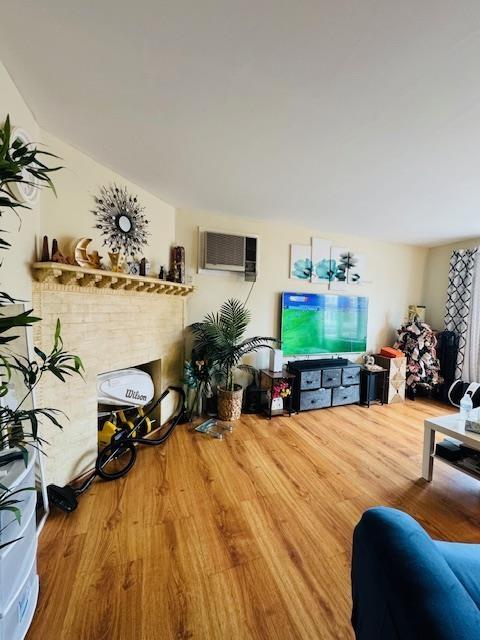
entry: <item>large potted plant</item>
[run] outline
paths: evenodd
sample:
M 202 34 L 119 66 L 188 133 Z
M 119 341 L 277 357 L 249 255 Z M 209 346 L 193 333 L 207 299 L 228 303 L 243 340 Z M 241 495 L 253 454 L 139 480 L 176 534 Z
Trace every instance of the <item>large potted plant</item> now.
M 64 382 L 69 375 L 81 374 L 83 366 L 79 356 L 68 353 L 63 346 L 60 324 L 58 320 L 51 351 L 47 354 L 35 347 L 35 357 L 31 359 L 16 352 L 14 343 L 20 337 L 16 330 L 29 327 L 41 319 L 32 315 L 32 309 L 12 314 L 7 307 L 17 302 L 8 293 L 0 292 L 0 397 L 4 399 L 0 404 L 0 452 L 8 447 L 21 453 L 27 465 L 30 447 L 41 449 L 43 441 L 39 434 L 39 422 L 46 419 L 61 428 L 62 413 L 54 408 L 37 408 L 29 401 L 36 387 L 45 374 L 50 374 Z M 23 182 L 38 188 L 45 186 L 54 189 L 49 174 L 61 167 L 47 167 L 42 160 L 44 156 L 56 158 L 53 154 L 43 151 L 12 136 L 9 116 L 0 130 L 0 215 L 5 212 L 17 212 L 30 208 L 15 195 L 14 184 Z M 13 513 L 19 523 L 21 517 L 18 492 L 12 492 L 0 484 L 0 510 L 7 510 Z M 8 402 L 14 371 L 23 382 L 24 388 L 17 402 Z M 0 235 L 0 249 L 7 250 L 11 245 Z
M 191 327 L 194 338 L 194 349 L 199 358 L 207 362 L 216 370 L 219 379 L 218 394 L 218 415 L 221 420 L 229 421 L 240 419 L 243 395 L 243 388 L 235 382 L 235 369 L 244 369 L 251 370 L 250 366 L 241 362 L 246 355 L 264 348 L 272 349 L 272 344 L 277 342 L 276 338 L 259 336 L 244 338 L 246 330 L 251 318 L 250 312 L 241 301 L 234 299 L 229 299 L 220 306 L 219 312 L 206 315 L 202 322 L 194 323 Z

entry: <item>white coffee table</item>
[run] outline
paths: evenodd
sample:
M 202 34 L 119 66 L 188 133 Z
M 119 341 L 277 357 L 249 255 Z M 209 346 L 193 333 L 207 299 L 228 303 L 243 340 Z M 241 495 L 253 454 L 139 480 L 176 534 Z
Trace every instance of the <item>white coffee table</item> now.
M 432 480 L 434 458 L 435 438 L 435 433 L 439 432 L 453 438 L 474 449 L 480 450 L 480 435 L 472 432 L 465 431 L 465 421 L 460 418 L 458 413 L 424 420 L 424 440 L 422 470 L 422 477 L 428 481 Z M 442 458 L 439 458 L 444 462 L 467 474 L 480 479 L 480 477 Z

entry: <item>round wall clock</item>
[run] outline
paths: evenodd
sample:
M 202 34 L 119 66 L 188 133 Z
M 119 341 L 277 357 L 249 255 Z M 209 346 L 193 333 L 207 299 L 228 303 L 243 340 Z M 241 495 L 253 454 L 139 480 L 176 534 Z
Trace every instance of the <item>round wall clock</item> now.
M 148 236 L 148 221 L 143 213 L 144 207 L 139 204 L 137 197 L 128 193 L 126 187 L 121 188 L 116 185 L 110 187 L 102 187 L 99 197 L 95 197 L 95 207 L 92 211 L 97 220 L 96 227 L 101 233 L 103 240 L 103 245 L 108 245 L 113 252 L 123 252 L 127 258 L 132 258 L 141 253 L 141 249 L 146 245 Z
M 40 192 L 39 186 L 39 181 L 25 169 L 22 172 L 23 181 L 9 183 L 8 188 L 17 200 L 29 204 L 34 204 L 38 199 Z M 22 145 L 31 145 L 32 141 L 29 135 L 24 129 L 18 128 L 14 128 L 11 137 L 12 141 L 19 140 Z

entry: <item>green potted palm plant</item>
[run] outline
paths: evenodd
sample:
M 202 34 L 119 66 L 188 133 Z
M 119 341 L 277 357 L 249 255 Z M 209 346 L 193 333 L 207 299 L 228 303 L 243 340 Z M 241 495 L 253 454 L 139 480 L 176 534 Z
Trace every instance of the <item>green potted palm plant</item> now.
M 61 336 L 61 326 L 58 320 L 51 351 L 47 354 L 34 346 L 34 357 L 18 353 L 15 344 L 24 329 L 41 320 L 32 314 L 32 309 L 19 311 L 13 306 L 17 301 L 6 292 L 0 293 L 0 466 L 4 457 L 1 453 L 7 449 L 17 451 L 27 465 L 29 453 L 33 448 L 41 449 L 43 441 L 39 434 L 39 421 L 48 420 L 60 428 L 61 412 L 53 408 L 34 407 L 31 398 L 36 387 L 45 374 L 54 376 L 64 383 L 69 375 L 82 374 L 83 366 L 79 357 L 67 352 L 64 348 Z M 56 158 L 53 154 L 39 150 L 31 144 L 25 144 L 12 133 L 8 115 L 0 131 L 0 214 L 7 212 L 18 212 L 29 207 L 16 196 L 15 184 L 24 183 L 36 188 L 47 187 L 54 189 L 49 174 L 61 167 L 49 167 L 43 163 L 44 156 Z M 19 523 L 21 516 L 18 492 L 13 492 L 0 483 L 0 510 L 11 512 Z M 15 380 L 16 385 L 20 379 L 21 389 L 16 388 L 15 401 L 9 401 L 9 395 Z M 8 250 L 10 243 L 0 236 L 0 250 Z
M 241 301 L 234 299 L 229 299 L 221 305 L 219 312 L 206 315 L 202 322 L 194 323 L 190 327 L 194 337 L 194 343 L 193 347 L 198 357 L 209 363 L 216 372 L 219 380 L 218 393 L 218 415 L 221 420 L 229 421 L 238 419 L 241 414 L 243 391 L 241 385 L 235 383 L 235 369 L 253 369 L 249 365 L 243 364 L 242 360 L 246 355 L 264 348 L 271 348 L 277 342 L 277 338 L 256 336 L 248 338 L 244 337 L 251 318 L 250 312 Z

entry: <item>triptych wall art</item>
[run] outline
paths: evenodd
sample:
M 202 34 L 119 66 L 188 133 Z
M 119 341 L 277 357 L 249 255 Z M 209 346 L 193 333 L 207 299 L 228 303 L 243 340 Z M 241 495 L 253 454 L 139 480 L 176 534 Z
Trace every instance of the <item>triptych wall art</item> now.
M 319 284 L 323 283 L 328 285 L 330 289 L 340 290 L 351 284 L 361 285 L 365 282 L 366 259 L 363 254 L 354 252 L 344 247 L 333 246 L 329 240 L 318 238 L 312 238 L 310 245 L 291 245 L 290 271 L 291 278 Z

